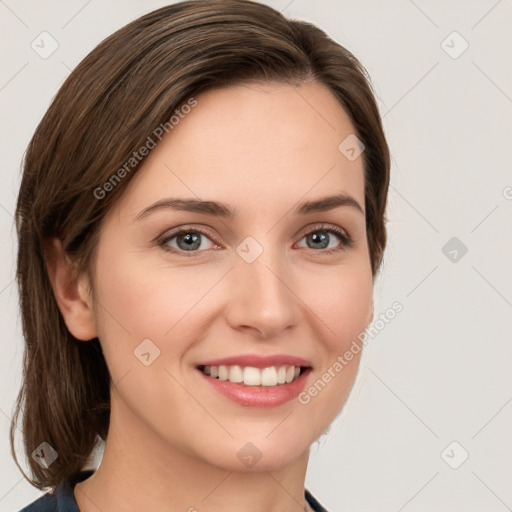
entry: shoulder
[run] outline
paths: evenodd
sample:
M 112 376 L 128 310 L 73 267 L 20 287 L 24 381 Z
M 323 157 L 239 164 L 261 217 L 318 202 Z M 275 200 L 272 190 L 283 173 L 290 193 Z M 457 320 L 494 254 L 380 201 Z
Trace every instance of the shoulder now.
M 65 484 L 58 487 L 54 494 L 48 493 L 42 496 L 22 509 L 20 512 L 79 512 L 73 493 L 73 489 L 70 487 L 68 482 Z
M 48 493 L 42 496 L 25 507 L 19 511 L 21 512 L 57 512 L 57 501 L 56 496 Z
M 305 490 L 305 497 L 308 503 L 312 509 L 316 512 L 328 512 L 314 497 L 306 488 Z
M 20 512 L 79 512 L 79 511 L 73 492 L 75 484 L 87 478 L 92 475 L 93 471 L 87 470 L 79 473 L 70 479 L 63 482 L 57 487 L 53 493 L 47 493 L 34 501 L 19 511 Z
M 57 496 L 53 494 L 47 493 L 20 510 L 20 512 L 57 512 Z

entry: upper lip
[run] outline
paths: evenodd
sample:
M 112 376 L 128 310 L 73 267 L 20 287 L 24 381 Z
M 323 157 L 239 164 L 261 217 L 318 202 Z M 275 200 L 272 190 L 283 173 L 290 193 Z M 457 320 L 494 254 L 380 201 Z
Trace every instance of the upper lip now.
M 218 366 L 222 365 L 229 366 L 235 365 L 244 366 L 249 366 L 259 368 L 263 368 L 273 366 L 286 365 L 295 366 L 310 367 L 312 366 L 310 362 L 302 358 L 283 354 L 281 355 L 264 356 L 255 354 L 247 354 L 245 355 L 239 355 L 218 359 L 214 359 L 202 362 L 197 366 Z

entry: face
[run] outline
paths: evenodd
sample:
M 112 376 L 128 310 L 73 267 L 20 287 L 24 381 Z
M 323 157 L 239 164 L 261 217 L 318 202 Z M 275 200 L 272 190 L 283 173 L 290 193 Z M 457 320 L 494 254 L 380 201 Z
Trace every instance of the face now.
M 325 431 L 343 406 L 358 371 L 360 350 L 348 361 L 343 356 L 371 320 L 373 282 L 365 226 L 363 160 L 348 160 L 337 147 L 356 130 L 334 96 L 322 85 L 315 83 L 300 86 L 251 84 L 210 91 L 196 97 L 197 104 L 152 151 L 102 225 L 95 261 L 95 325 L 113 381 L 111 425 L 132 440 L 145 437 L 163 454 L 176 450 L 226 470 L 244 471 L 243 455 L 261 453 L 258 469 L 275 470 L 293 462 Z M 332 196 L 345 196 L 329 206 L 300 207 Z

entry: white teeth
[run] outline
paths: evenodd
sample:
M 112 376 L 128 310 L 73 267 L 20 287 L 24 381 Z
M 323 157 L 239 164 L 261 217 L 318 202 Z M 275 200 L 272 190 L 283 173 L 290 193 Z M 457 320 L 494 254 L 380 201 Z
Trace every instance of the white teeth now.
M 228 380 L 231 382 L 235 383 L 239 383 L 243 382 L 244 378 L 243 372 L 241 367 L 237 365 L 235 365 L 230 367 L 229 372 L 229 376 Z
M 229 376 L 228 367 L 223 365 L 220 365 L 218 370 L 219 378 L 220 380 L 224 381 L 228 380 Z
M 275 367 L 267 367 L 269 368 L 264 368 L 261 372 L 261 385 L 266 386 L 276 386 L 277 384 L 277 372 Z M 300 372 L 300 367 L 299 370 Z
M 228 365 L 212 366 L 207 365 L 203 367 L 203 373 L 213 378 L 217 378 L 223 381 L 229 381 L 235 383 L 242 383 L 247 386 L 264 386 L 269 387 L 283 384 L 290 383 L 298 378 L 300 374 L 300 367 L 296 366 L 282 365 L 278 367 L 272 366 L 261 369 L 254 367 L 242 367 L 239 365 L 226 366 Z
M 261 373 L 258 368 L 250 367 L 244 367 L 243 374 L 244 378 L 243 380 L 245 385 L 252 386 L 259 386 L 261 383 Z
M 281 366 L 277 372 L 277 383 L 280 384 L 284 384 L 286 381 L 286 368 L 285 366 Z

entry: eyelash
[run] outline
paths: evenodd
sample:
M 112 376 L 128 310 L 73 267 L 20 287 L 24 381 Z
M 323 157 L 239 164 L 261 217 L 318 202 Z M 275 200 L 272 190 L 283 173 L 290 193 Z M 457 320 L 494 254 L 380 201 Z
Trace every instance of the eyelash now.
M 210 231 L 187 226 L 169 234 L 165 234 L 157 240 L 157 245 L 161 247 L 164 251 L 182 255 L 185 257 L 199 257 L 202 251 L 197 250 L 193 251 L 184 251 L 180 249 L 166 247 L 166 243 L 180 235 L 193 233 L 203 235 L 209 238 L 214 242 L 214 236 Z M 336 226 L 320 224 L 314 227 L 303 234 L 300 240 L 313 233 L 320 232 L 328 233 L 337 235 L 340 240 L 340 247 L 336 248 L 314 250 L 316 249 L 309 249 L 315 252 L 320 252 L 324 254 L 329 254 L 336 253 L 340 251 L 345 251 L 353 246 L 353 241 L 344 230 Z

